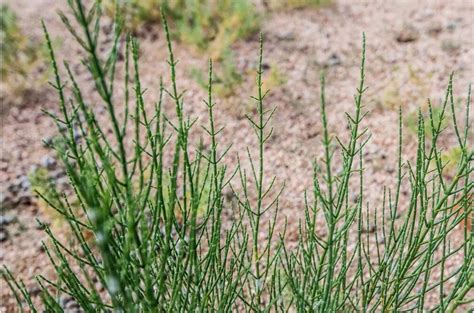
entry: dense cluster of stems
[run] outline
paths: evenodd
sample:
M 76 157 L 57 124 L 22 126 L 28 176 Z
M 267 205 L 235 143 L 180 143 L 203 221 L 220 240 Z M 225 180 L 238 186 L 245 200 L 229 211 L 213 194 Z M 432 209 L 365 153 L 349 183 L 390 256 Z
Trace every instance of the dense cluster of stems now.
M 51 116 L 58 126 L 60 137 L 54 146 L 66 170 L 78 205 L 71 205 L 71 197 L 57 192 L 45 200 L 66 219 L 71 232 L 70 243 L 60 241 L 47 224 L 42 224 L 51 242 L 43 245 L 56 272 L 55 279 L 38 274 L 37 281 L 41 288 L 42 307 L 49 312 L 63 312 L 59 299 L 64 295 L 70 296 L 87 312 L 180 312 L 184 311 L 313 312 L 387 312 L 436 310 L 450 312 L 473 301 L 469 294 L 473 287 L 473 233 L 464 225 L 461 240 L 452 242 L 449 237 L 472 212 L 473 164 L 474 155 L 469 124 L 470 92 L 465 106 L 465 122 L 458 122 L 451 77 L 439 115 L 434 116 L 431 104 L 428 118 L 419 113 L 418 144 L 415 163 L 403 161 L 402 113 L 400 109 L 397 183 L 394 189 L 384 188 L 382 204 L 370 207 L 364 194 L 364 148 L 371 136 L 362 123 L 367 113 L 364 107 L 365 79 L 365 35 L 363 41 L 360 81 L 354 99 L 354 112 L 346 115 L 349 135 L 346 141 L 330 135 L 326 112 L 325 81 L 321 78 L 322 147 L 325 155 L 321 164 L 314 162 L 313 191 L 305 194 L 304 218 L 300 222 L 298 244 L 290 249 L 285 240 L 285 230 L 276 230 L 278 208 L 283 189 L 276 188 L 276 179 L 268 177 L 265 168 L 265 145 L 273 133 L 269 125 L 275 110 L 267 106 L 262 88 L 263 35 L 260 39 L 257 74 L 256 115 L 247 117 L 257 139 L 256 151 L 246 150 L 248 169 L 239 160 L 235 169 L 229 171 L 223 160 L 231 148 L 219 145 L 221 129 L 215 118 L 213 92 L 213 65 L 209 60 L 207 107 L 209 122 L 203 127 L 211 143 L 207 149 L 191 144 L 190 135 L 198 121 L 186 115 L 176 72 L 177 65 L 166 18 L 162 17 L 167 42 L 170 86 L 160 83 L 158 102 L 151 106 L 145 103 L 139 68 L 139 46 L 136 39 L 122 34 L 124 20 L 116 14 L 112 44 L 106 56 L 100 54 L 101 1 L 88 8 L 81 0 L 68 0 L 71 13 L 60 17 L 84 52 L 83 63 L 93 79 L 98 98 L 106 106 L 111 133 L 95 114 L 95 104 L 85 95 L 68 63 L 63 63 L 67 79 L 62 76 L 47 29 L 43 24 L 56 80 L 51 83 L 59 95 L 59 112 Z M 444 130 L 442 121 L 450 119 L 462 153 L 453 179 L 445 178 L 439 139 Z M 24 285 L 6 267 L 3 274 L 22 310 L 26 306 L 33 312 L 39 310 Z M 400 207 L 402 184 L 409 185 L 407 207 Z M 445 265 L 459 254 L 463 260 L 448 272 Z M 123 55 L 123 80 L 117 80 L 119 55 Z M 163 104 L 166 100 L 174 102 L 174 114 L 165 112 Z M 318 220 L 323 219 L 326 235 L 318 235 Z M 427 307 L 427 296 L 438 298 L 436 307 Z M 362 231 L 370 224 L 375 226 L 374 234 Z M 114 95 L 116 88 L 124 88 L 123 98 Z M 223 213 L 231 211 L 232 221 L 226 223 Z M 424 133 L 426 122 L 431 130 L 431 138 Z M 233 201 L 226 201 L 227 190 L 231 190 Z

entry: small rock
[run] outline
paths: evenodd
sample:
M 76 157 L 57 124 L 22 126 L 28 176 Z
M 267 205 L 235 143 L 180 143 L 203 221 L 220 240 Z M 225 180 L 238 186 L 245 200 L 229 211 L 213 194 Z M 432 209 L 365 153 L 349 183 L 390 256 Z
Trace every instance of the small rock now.
M 447 25 L 448 26 L 446 26 L 449 31 L 454 31 L 457 27 L 458 26 L 458 22 L 455 20 L 450 20 Z
M 395 168 L 392 166 L 388 164 L 384 166 L 384 168 L 385 172 L 389 174 L 393 174 L 395 172 Z
M 443 40 L 441 44 L 441 49 L 445 52 L 450 53 L 454 53 L 460 49 L 461 48 L 461 44 L 457 41 L 449 39 L 445 39 L 447 40 Z
M 2 228 L 1 230 L 0 228 L 0 242 L 6 242 L 4 241 L 8 240 L 9 236 L 7 230 Z
M 42 289 L 40 287 L 36 286 L 33 287 L 28 290 L 29 295 L 33 297 L 35 297 L 39 295 L 41 293 Z
M 98 106 L 97 111 L 98 114 L 101 115 L 105 114 L 107 111 L 106 107 L 102 105 L 103 106 Z
M 284 31 L 282 32 L 278 32 L 275 36 L 278 40 L 283 41 L 291 41 L 295 40 L 296 36 L 295 36 L 294 32 L 290 31 Z
M 339 56 L 335 53 L 333 53 L 327 60 L 325 63 L 325 66 L 330 67 L 337 66 L 342 64 L 342 62 Z
M 30 194 L 28 193 L 24 193 L 18 197 L 17 205 L 30 205 L 32 202 L 32 198 Z
M 40 161 L 41 166 L 49 170 L 54 170 L 56 167 L 56 163 L 57 165 L 56 159 L 48 155 L 46 155 L 41 158 L 41 163 Z
M 19 180 L 19 185 L 22 191 L 28 191 L 31 186 L 30 182 L 27 176 L 23 175 L 22 175 Z
M 363 225 L 362 226 L 362 230 L 360 230 L 364 233 L 374 233 L 376 229 L 376 225 L 375 224 L 371 224 L 367 225 L 365 224 Z
M 411 24 L 405 23 L 397 34 L 396 37 L 397 42 L 402 43 L 407 43 L 415 41 L 419 38 L 419 32 L 417 28 L 413 25 Z
M 230 202 L 231 201 L 235 198 L 235 196 L 234 192 L 230 189 L 229 189 L 225 191 L 224 194 L 225 199 Z
M 66 296 L 61 296 L 59 300 L 59 305 L 66 311 L 70 309 L 72 305 L 73 308 L 74 307 L 78 304 L 77 303 L 74 298 L 68 295 L 64 295 Z
M 16 219 L 16 217 L 8 215 L 0 215 L 0 226 L 8 225 L 15 221 Z
M 294 48 L 298 51 L 302 52 L 306 52 L 309 49 L 310 45 L 306 42 L 303 40 L 295 42 L 295 46 Z
M 382 236 L 377 237 L 377 243 L 380 244 L 385 244 L 385 238 L 382 234 Z
M 74 140 L 76 143 L 80 142 L 81 138 L 82 140 L 82 135 L 80 131 L 81 130 L 79 130 L 75 128 L 74 131 Z
M 442 32 L 443 28 L 441 23 L 437 21 L 433 21 L 427 28 L 427 33 L 432 36 L 438 35 L 438 34 Z
M 316 127 L 311 127 L 310 129 L 309 127 L 305 137 L 306 139 L 310 139 L 314 138 L 318 136 L 320 132 L 320 130 L 315 128 Z
M 4 151 L 7 149 L 1 149 L 3 150 L 1 154 L 0 155 L 0 160 L 3 162 L 8 162 L 10 161 L 12 156 L 10 151 Z M 4 146 L 3 145 L 3 141 L 0 141 L 0 145 Z
M 55 178 L 56 183 L 55 183 L 58 188 L 62 190 L 66 190 L 70 185 L 69 183 L 69 179 L 68 177 L 63 175 L 64 176 L 60 176 L 57 178 Z
M 43 253 L 46 252 L 46 247 L 40 242 L 37 247 L 39 253 Z
M 30 204 L 32 201 L 30 189 L 30 183 L 28 177 L 24 175 L 18 175 L 16 179 L 11 180 L 7 181 L 5 185 L 5 189 L 0 193 L 0 205 L 1 209 L 15 209 L 18 205 L 23 204 Z
M 0 192 L 0 209 L 3 210 L 11 209 L 11 198 L 4 192 Z
M 9 166 L 10 165 L 6 162 L 2 161 L 0 163 L 0 171 L 5 172 L 8 170 Z
M 58 169 L 51 174 L 51 178 L 55 180 L 59 183 L 59 180 L 64 179 L 68 180 L 68 177 L 66 171 L 62 169 Z
M 13 193 L 18 193 L 21 191 L 25 191 L 29 190 L 30 186 L 30 183 L 28 177 L 24 175 L 20 175 L 8 185 L 7 190 Z

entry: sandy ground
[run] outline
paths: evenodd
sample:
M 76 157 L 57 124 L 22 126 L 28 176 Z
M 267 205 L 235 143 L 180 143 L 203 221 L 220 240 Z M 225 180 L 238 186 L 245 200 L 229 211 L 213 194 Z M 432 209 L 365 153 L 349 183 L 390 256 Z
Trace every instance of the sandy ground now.
M 353 97 L 358 83 L 362 36 L 364 31 L 367 39 L 366 65 L 366 85 L 370 87 L 364 99 L 365 109 L 370 112 L 363 124 L 371 130 L 372 138 L 366 149 L 366 196 L 373 204 L 381 200 L 382 185 L 393 187 L 395 182 L 398 105 L 408 116 L 419 106 L 425 107 L 428 96 L 438 105 L 447 86 L 449 74 L 455 72 L 455 96 L 465 101 L 469 84 L 474 80 L 474 3 L 470 1 L 337 1 L 323 8 L 276 12 L 265 19 L 262 28 L 265 38 L 265 66 L 283 73 L 285 83 L 273 88 L 267 101 L 268 105 L 279 107 L 274 121 L 275 133 L 266 150 L 267 174 L 278 176 L 278 182 L 286 184 L 280 203 L 282 216 L 288 218 L 290 234 L 295 231 L 303 210 L 303 191 L 311 187 L 311 161 L 322 157 L 319 100 L 319 78 L 321 71 L 325 71 L 327 84 L 327 106 L 331 133 L 342 136 L 346 130 L 342 125 L 345 111 L 352 111 Z M 2 114 L 0 181 L 4 189 L 52 153 L 42 145 L 42 140 L 50 138 L 56 133 L 52 121 L 41 112 L 42 108 L 56 110 L 56 97 L 51 91 L 39 100 L 29 101 Z M 3 210 L 2 214 L 15 217 L 18 221 L 5 226 L 9 238 L 1 243 L 0 262 L 10 268 L 16 275 L 25 279 L 32 294 L 36 291 L 32 278 L 37 273 L 51 274 L 51 267 L 40 245 L 45 236 L 36 226 L 35 217 L 48 221 L 53 218 L 34 203 Z M 223 144 L 233 143 L 228 162 L 233 163 L 238 152 L 248 145 L 252 148 L 255 144 L 248 122 L 243 118 L 243 114 L 252 110 L 249 91 L 255 90 L 252 70 L 257 56 L 258 37 L 234 45 L 238 68 L 244 73 L 246 81 L 235 96 L 217 101 L 217 122 L 225 127 L 222 137 Z M 55 12 L 63 6 L 63 1 L 46 0 L 26 1 L 27 0 L 7 1 L 21 16 L 21 25 L 32 37 L 41 38 L 39 19 L 44 18 L 54 38 L 65 38 L 66 34 Z M 155 100 L 160 76 L 167 76 L 166 53 L 162 33 L 157 36 L 147 36 L 141 40 L 142 85 L 150 89 L 147 100 Z M 191 68 L 206 69 L 206 57 L 178 44 L 176 49 L 179 61 L 180 88 L 186 88 L 187 111 L 196 116 L 205 116 L 205 107 L 201 101 L 205 95 L 190 73 Z M 0 312 L 14 312 L 11 295 L 2 280 Z M 411 159 L 416 145 L 414 135 L 406 128 L 404 158 Z M 68 38 L 64 39 L 59 46 L 60 54 L 72 59 L 77 52 Z M 442 141 L 448 147 L 453 143 L 454 137 L 448 134 Z M 88 84 L 88 75 L 79 75 L 84 84 Z

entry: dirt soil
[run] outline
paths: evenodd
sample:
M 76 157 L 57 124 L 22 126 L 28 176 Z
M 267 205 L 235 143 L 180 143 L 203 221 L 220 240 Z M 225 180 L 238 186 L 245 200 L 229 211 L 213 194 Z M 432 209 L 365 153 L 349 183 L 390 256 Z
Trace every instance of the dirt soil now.
M 346 132 L 344 112 L 353 110 L 353 96 L 358 86 L 362 36 L 364 31 L 367 39 L 366 65 L 366 84 L 369 88 L 363 101 L 368 114 L 363 126 L 370 129 L 372 137 L 366 149 L 366 198 L 380 208 L 383 186 L 393 187 L 396 181 L 396 154 L 398 135 L 398 106 L 408 117 L 420 106 L 426 110 L 428 96 L 435 105 L 441 102 L 448 83 L 450 73 L 454 71 L 454 94 L 464 104 L 468 88 L 474 77 L 474 2 L 468 0 L 442 1 L 363 1 L 335 0 L 332 4 L 316 9 L 287 10 L 273 13 L 265 18 L 262 29 L 265 37 L 265 67 L 280 72 L 283 83 L 273 86 L 266 104 L 278 107 L 273 124 L 276 133 L 266 149 L 267 175 L 277 175 L 279 184 L 286 184 L 280 203 L 282 227 L 286 216 L 289 227 L 288 241 L 294 240 L 298 221 L 303 215 L 303 192 L 311 188 L 312 172 L 312 160 L 322 158 L 319 80 L 321 71 L 325 71 L 327 86 L 327 108 L 331 133 L 344 136 Z M 46 148 L 42 141 L 51 139 L 57 132 L 53 123 L 41 110 L 57 110 L 57 98 L 51 90 L 38 97 L 26 99 L 22 105 L 9 108 L 2 113 L 0 177 L 3 198 L 9 188 L 28 189 L 26 176 L 34 166 L 54 166 L 54 154 Z M 52 269 L 41 245 L 46 235 L 37 227 L 36 218 L 55 224 L 54 215 L 42 208 L 34 198 L 25 193 L 25 198 L 8 207 L 3 199 L 1 216 L 12 219 L 2 224 L 2 239 L 0 253 L 0 262 L 8 267 L 16 276 L 24 279 L 27 287 L 34 296 L 39 294 L 33 278 L 35 274 L 53 275 Z M 228 162 L 232 164 L 236 160 L 237 151 L 244 151 L 245 146 L 255 147 L 255 143 L 248 122 L 242 115 L 253 110 L 251 99 L 258 48 L 258 36 L 234 44 L 237 65 L 244 74 L 246 81 L 234 96 L 217 100 L 217 123 L 226 127 L 222 136 L 223 144 L 233 143 Z M 64 8 L 64 1 L 48 0 L 6 0 L 20 16 L 21 26 L 33 37 L 41 39 L 40 18 L 44 19 L 53 37 L 58 39 L 58 55 L 74 59 L 78 50 L 55 12 Z M 168 75 L 165 45 L 161 30 L 152 31 L 159 34 L 141 37 L 141 52 L 142 85 L 150 90 L 147 95 L 150 105 L 157 95 L 159 77 Z M 206 57 L 185 46 L 177 44 L 175 48 L 180 61 L 178 71 L 180 88 L 186 89 L 186 106 L 191 115 L 206 117 L 206 108 L 202 101 L 206 94 L 192 77 L 190 69 L 197 68 L 206 71 Z M 14 298 L 2 280 L 0 312 L 15 312 Z M 416 146 L 415 136 L 407 124 L 405 130 L 404 159 L 413 159 Z M 455 143 L 455 137 L 449 133 L 441 139 L 446 148 Z M 80 76 L 80 84 L 90 85 L 89 75 L 85 74 Z M 57 222 L 58 231 L 63 227 Z M 173 109 L 169 102 L 167 109 Z

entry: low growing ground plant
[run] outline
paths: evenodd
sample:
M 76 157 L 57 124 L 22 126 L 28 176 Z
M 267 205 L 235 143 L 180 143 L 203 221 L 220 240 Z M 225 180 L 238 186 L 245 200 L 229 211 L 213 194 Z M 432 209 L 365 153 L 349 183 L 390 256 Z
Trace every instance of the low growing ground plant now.
M 112 131 L 107 133 L 66 61 L 67 79 L 61 74 L 46 26 L 45 31 L 55 76 L 53 84 L 59 95 L 59 114 L 53 115 L 63 138 L 55 147 L 69 176 L 70 183 L 80 204 L 80 213 L 73 210 L 66 196 L 56 195 L 51 204 L 66 219 L 72 234 L 71 244 L 62 243 L 46 224 L 42 224 L 51 242 L 44 247 L 55 269 L 56 277 L 36 276 L 41 289 L 42 308 L 49 312 L 62 312 L 60 296 L 69 295 L 85 312 L 180 312 L 184 311 L 311 312 L 389 312 L 434 310 L 449 313 L 473 302 L 470 293 L 474 285 L 473 266 L 473 234 L 459 224 L 472 213 L 473 163 L 474 154 L 469 137 L 470 91 L 465 108 L 465 121 L 459 118 L 454 107 L 452 76 L 436 117 L 431 104 L 428 117 L 418 114 L 418 147 L 415 161 L 403 161 L 403 119 L 400 110 L 397 183 L 394 189 L 384 188 L 382 204 L 366 204 L 364 181 L 364 148 L 371 135 L 364 126 L 365 60 L 365 36 L 359 82 L 354 100 L 354 112 L 346 114 L 349 134 L 345 140 L 329 135 L 326 111 L 325 80 L 321 79 L 322 148 L 325 155 L 322 163 L 314 162 L 313 189 L 304 195 L 305 207 L 296 247 L 292 248 L 285 242 L 285 230 L 275 230 L 283 184 L 267 176 L 265 146 L 273 133 L 269 123 L 276 109 L 267 106 L 263 87 L 263 40 L 261 36 L 258 60 L 254 115 L 247 116 L 258 142 L 255 150 L 248 148 L 239 158 L 248 157 L 249 168 L 240 159 L 235 169 L 228 168 L 223 161 L 230 148 L 220 145 L 221 122 L 215 119 L 213 91 L 213 63 L 209 61 L 207 108 L 209 120 L 204 126 L 210 143 L 208 150 L 192 143 L 191 134 L 199 121 L 185 114 L 185 99 L 176 76 L 176 63 L 166 18 L 162 16 L 168 46 L 170 86 L 160 85 L 158 101 L 150 113 L 143 97 L 145 87 L 141 85 L 138 41 L 128 36 L 120 47 L 121 32 L 115 31 L 115 45 L 106 56 L 99 56 L 100 1 L 89 8 L 80 0 L 70 0 L 69 5 L 76 25 L 74 34 L 85 54 L 84 63 L 95 83 L 96 92 L 106 106 Z M 440 138 L 448 110 L 460 150 L 455 175 L 449 180 L 443 177 L 444 165 L 440 151 Z M 24 284 L 5 268 L 4 276 L 22 311 L 25 306 L 34 312 L 39 311 Z M 116 71 L 118 56 L 123 50 L 125 71 L 122 87 L 118 86 Z M 401 206 L 401 187 L 406 184 L 410 187 L 406 207 Z M 372 223 L 377 228 L 375 242 L 362 230 Z M 165 97 L 173 102 L 175 110 L 173 116 L 164 110 Z M 317 219 L 323 219 L 326 235 L 317 235 Z M 231 209 L 233 222 L 225 225 L 223 212 Z M 115 88 L 125 88 L 123 100 L 114 96 Z M 460 254 L 463 258 L 447 271 L 447 264 Z M 80 128 L 83 140 L 75 141 L 75 126 Z M 437 298 L 434 306 L 428 307 L 427 297 Z M 235 201 L 228 202 L 226 195 L 229 188 Z M 457 230 L 462 238 L 455 241 L 450 240 Z M 426 124 L 432 129 L 429 136 L 424 132 Z M 119 110 L 125 111 L 124 118 L 119 118 Z M 84 237 L 92 232 L 94 240 Z M 368 214 L 373 206 L 375 216 Z
M 236 67 L 234 55 L 230 49 L 227 49 L 222 56 L 217 71 L 214 66 L 213 75 L 213 89 L 216 96 L 223 98 L 228 97 L 235 94 L 236 91 L 243 81 L 243 74 Z M 195 68 L 191 70 L 191 75 L 201 87 L 207 90 L 208 86 L 208 81 L 207 74 L 202 72 L 200 69 Z
M 44 211 L 49 211 L 49 205 L 47 201 L 54 201 L 57 197 L 55 194 L 59 192 L 57 187 L 53 179 L 51 179 L 48 169 L 42 167 L 38 167 L 31 170 L 28 174 L 28 180 L 31 186 L 31 190 L 36 194 L 40 195 L 48 200 L 44 200 L 40 196 L 38 199 L 38 206 Z M 58 206 L 58 203 L 55 203 L 54 206 Z M 52 212 L 56 213 L 55 211 Z
M 415 110 L 410 112 L 406 114 L 404 121 L 404 125 L 409 133 L 414 136 L 417 136 L 419 128 L 418 126 L 419 114 L 422 114 L 425 119 L 429 117 L 431 113 L 436 124 L 441 122 L 441 128 L 446 128 L 450 122 L 448 119 L 450 112 L 446 112 L 441 116 L 441 111 L 444 109 L 441 107 L 428 105 L 426 108 L 419 108 L 419 110 Z M 432 136 L 432 129 L 430 124 L 424 124 L 424 131 L 425 135 L 429 137 Z M 443 117 L 441 120 L 440 117 Z
M 16 104 L 21 102 L 26 92 L 37 90 L 45 84 L 47 79 L 45 74 L 46 52 L 45 47 L 26 35 L 20 27 L 16 13 L 6 4 L 0 5 L 0 54 L 1 56 L 0 69 L 1 80 L 0 85 L 1 96 L 0 97 L 3 112 L 8 104 Z M 29 79 L 31 74 L 36 74 L 36 79 Z
M 298 8 L 309 7 L 313 6 L 316 7 L 320 6 L 325 5 L 331 2 L 331 0 L 263 0 L 264 3 L 268 6 L 274 9 L 291 8 Z
M 204 51 L 209 50 L 215 58 L 220 58 L 229 46 L 237 40 L 250 36 L 259 28 L 258 14 L 252 2 L 248 0 L 207 0 L 203 1 L 189 0 L 127 0 L 123 1 L 105 1 L 105 7 L 110 16 L 114 16 L 117 4 L 124 18 L 126 28 L 137 32 L 144 24 L 157 23 L 161 21 L 161 8 L 173 23 L 173 33 L 178 39 L 191 44 Z

